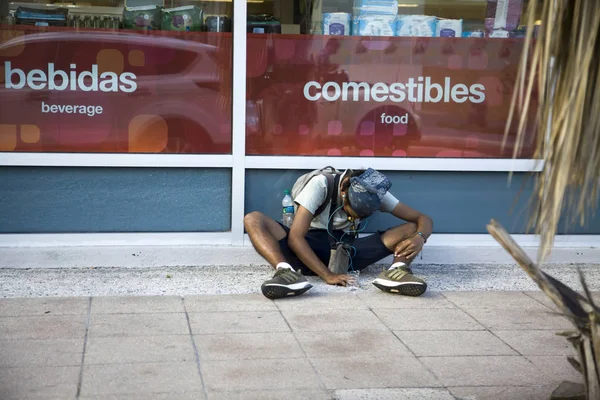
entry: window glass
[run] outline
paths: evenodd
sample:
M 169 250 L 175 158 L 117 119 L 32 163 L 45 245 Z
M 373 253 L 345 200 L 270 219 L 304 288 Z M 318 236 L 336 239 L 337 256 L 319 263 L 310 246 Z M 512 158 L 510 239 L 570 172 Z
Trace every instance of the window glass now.
M 186 153 L 231 153 L 232 40 L 231 31 L 232 3 L 164 0 L 104 0 L 65 2 L 45 1 L 11 2 L 7 10 L 0 10 L 0 151 L 49 152 Z
M 519 0 L 319 0 L 268 1 L 248 0 L 247 96 L 247 153 L 264 155 L 321 155 L 342 156 L 511 158 L 517 125 L 511 127 L 506 145 L 502 147 L 503 137 L 526 30 L 537 28 L 524 26 L 526 4 Z M 530 133 L 518 158 L 533 157 L 534 137 Z

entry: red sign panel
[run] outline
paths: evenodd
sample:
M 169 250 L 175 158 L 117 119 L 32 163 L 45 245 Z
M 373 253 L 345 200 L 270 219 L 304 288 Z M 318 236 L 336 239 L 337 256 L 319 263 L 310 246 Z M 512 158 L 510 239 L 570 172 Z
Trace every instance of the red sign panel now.
M 512 157 L 516 125 L 502 150 L 502 142 L 523 43 L 520 39 L 366 37 L 287 35 L 248 35 L 248 116 L 257 115 L 256 120 L 247 127 L 247 152 L 251 154 L 414 157 Z M 533 135 L 529 134 L 519 158 L 531 158 L 533 154 Z
M 231 153 L 231 86 L 232 54 L 231 34 L 161 32 L 145 33 L 129 31 L 89 30 L 5 26 L 0 29 L 0 151 L 191 153 Z

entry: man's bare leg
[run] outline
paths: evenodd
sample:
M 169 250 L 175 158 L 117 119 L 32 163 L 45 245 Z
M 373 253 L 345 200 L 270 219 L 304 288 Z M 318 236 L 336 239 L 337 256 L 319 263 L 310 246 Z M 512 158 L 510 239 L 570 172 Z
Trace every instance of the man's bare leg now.
M 420 296 L 426 291 L 427 285 L 423 280 L 414 276 L 408 267 L 413 260 L 403 256 L 395 256 L 390 269 L 382 272 L 372 283 L 377 287 L 386 292 L 411 296 Z M 394 252 L 397 246 L 403 241 L 415 235 L 417 231 L 417 226 L 413 223 L 407 223 L 387 230 L 381 237 L 384 244 L 391 252 Z
M 282 239 L 286 237 L 286 232 L 277 222 L 270 218 L 259 212 L 251 212 L 244 217 L 244 225 L 252 243 L 257 252 L 271 264 L 277 271 L 272 279 L 265 281 L 261 287 L 262 292 L 268 299 L 274 299 L 291 296 L 300 295 L 308 290 L 313 286 L 298 272 L 294 271 L 285 258 L 278 242 Z
M 399 244 L 403 241 L 415 235 L 417 231 L 417 225 L 409 222 L 395 227 L 388 230 L 382 234 L 382 240 L 385 246 L 393 253 L 395 249 L 398 244 Z M 408 258 L 399 256 L 395 256 L 392 263 L 403 262 L 407 267 L 413 260 Z
M 280 262 L 286 262 L 285 258 L 282 253 L 278 242 L 286 236 L 285 230 L 274 220 L 257 211 L 247 214 L 244 218 L 244 226 L 255 249 L 274 269 Z

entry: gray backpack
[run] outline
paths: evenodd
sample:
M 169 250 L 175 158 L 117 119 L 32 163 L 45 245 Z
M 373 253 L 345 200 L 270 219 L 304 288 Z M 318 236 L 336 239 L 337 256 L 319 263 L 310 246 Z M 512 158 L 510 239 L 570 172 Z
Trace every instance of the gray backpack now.
M 315 217 L 322 213 L 331 200 L 334 192 L 336 192 L 334 185 L 334 179 L 336 175 L 340 175 L 343 173 L 332 166 L 328 166 L 323 168 L 314 170 L 299 177 L 294 184 L 291 191 L 291 196 L 294 200 L 314 176 L 324 175 L 327 179 L 327 192 L 325 201 L 317 209 L 314 214 Z M 295 206 L 297 210 L 297 204 Z

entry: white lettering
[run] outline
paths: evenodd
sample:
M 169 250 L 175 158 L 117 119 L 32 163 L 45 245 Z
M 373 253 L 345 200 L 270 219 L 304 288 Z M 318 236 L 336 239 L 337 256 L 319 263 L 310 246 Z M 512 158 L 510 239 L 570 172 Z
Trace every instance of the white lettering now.
M 38 69 L 35 69 L 30 71 L 27 75 L 27 83 L 29 87 L 35 90 L 43 90 L 46 86 L 46 82 L 47 78 L 44 72 Z
M 371 96 L 375 102 L 383 102 L 387 100 L 389 96 L 389 88 L 386 84 L 382 83 L 375 83 L 371 89 Z
M 5 64 L 5 87 L 8 89 L 21 89 L 25 87 L 26 81 L 26 77 L 24 71 L 16 68 L 11 70 L 11 62 L 7 61 Z M 18 75 L 19 80 L 16 85 L 13 81 L 13 75 Z
M 462 84 L 457 84 L 452 88 L 451 93 L 452 100 L 457 103 L 463 103 L 467 101 L 468 97 L 469 91 L 466 85 Z M 460 97 L 460 96 L 464 96 L 465 97 Z
M 315 81 L 309 81 L 304 87 L 304 96 L 307 100 L 312 101 L 316 101 L 320 99 L 321 95 L 322 94 L 318 92 L 314 95 L 311 95 L 310 92 L 311 87 L 315 87 L 317 90 L 321 89 L 321 87 L 319 83 Z
M 137 90 L 137 76 L 133 73 L 129 72 L 125 72 L 119 75 L 113 72 L 104 72 L 98 77 L 98 65 L 93 64 L 90 71 L 83 71 L 78 73 L 76 69 L 76 64 L 70 64 L 70 71 L 57 70 L 54 63 L 48 63 L 47 74 L 44 70 L 36 69 L 32 70 L 27 73 L 21 69 L 17 68 L 13 68 L 11 62 L 7 61 L 4 63 L 5 69 L 4 81 L 6 89 L 22 89 L 26 86 L 34 90 L 41 90 L 47 87 L 48 90 L 63 91 L 68 89 L 73 91 L 80 90 L 86 92 L 98 91 L 107 92 L 118 92 L 119 90 L 125 93 L 131 93 Z
M 324 86 L 323 84 L 322 94 L 323 98 L 328 101 L 335 101 L 340 98 L 341 94 L 341 87 L 335 82 L 327 82 Z M 329 93 L 330 88 L 334 88 L 334 94 L 332 97 Z
M 390 93 L 393 95 L 390 95 L 389 99 L 395 102 L 401 102 L 405 101 L 406 97 L 406 95 L 404 91 L 405 89 L 405 85 L 401 83 L 395 83 L 390 86 Z
M 485 99 L 485 92 L 484 94 L 485 89 L 484 85 L 480 84 L 473 84 L 475 85 L 471 85 L 470 90 L 472 96 L 469 97 L 469 100 L 473 103 L 477 103 L 475 104 L 482 103 Z
M 369 101 L 370 92 L 370 88 L 368 83 L 363 82 L 359 83 L 353 82 L 344 82 L 342 89 L 342 100 L 347 102 L 348 98 L 349 90 L 352 89 L 353 91 L 353 101 L 359 101 L 360 91 L 362 90 L 364 94 L 364 101 Z
M 382 113 L 381 116 L 381 121 L 382 123 L 391 124 L 408 124 L 408 112 L 403 115 L 397 115 L 393 116 Z
M 137 83 L 135 82 L 136 76 L 135 74 L 126 72 L 120 75 L 120 80 L 121 84 L 119 87 L 123 92 L 127 93 L 131 93 L 136 91 L 137 89 Z
M 69 82 L 69 78 L 66 72 L 59 70 L 55 71 L 54 63 L 48 63 L 48 90 L 55 90 L 60 91 L 65 90 L 68 86 Z M 61 80 L 61 85 L 56 85 L 56 76 L 60 76 Z
M 47 105 L 44 101 L 41 104 L 41 112 L 45 114 L 51 113 L 54 114 L 61 114 L 65 113 L 72 114 L 82 114 L 91 117 L 102 114 L 103 112 L 103 107 L 90 105 L 89 106 L 83 105 Z
M 425 83 L 425 102 L 430 102 L 437 103 L 442 99 L 443 95 L 443 89 L 441 85 L 436 83 L 431 84 L 431 78 L 427 76 Z M 434 88 L 437 92 L 436 97 L 432 97 L 431 93 Z
M 364 82 L 344 82 L 341 86 L 336 82 L 327 82 L 322 85 L 315 81 L 307 82 L 304 87 L 304 97 L 311 102 L 321 99 L 332 102 L 337 101 L 366 101 L 383 102 L 390 101 L 398 103 L 406 101 L 417 103 L 431 103 L 448 102 L 463 103 L 469 100 L 473 103 L 481 103 L 485 101 L 485 86 L 481 84 L 476 84 L 469 86 L 461 83 L 453 84 L 450 77 L 444 78 L 443 84 L 432 81 L 431 77 L 419 77 L 415 78 L 408 78 L 405 83 L 395 82 L 391 84 L 377 82 L 372 85 Z M 385 118 L 382 114 L 382 123 Z M 105 86 L 101 85 L 103 91 Z M 125 91 L 122 85 L 121 90 Z

